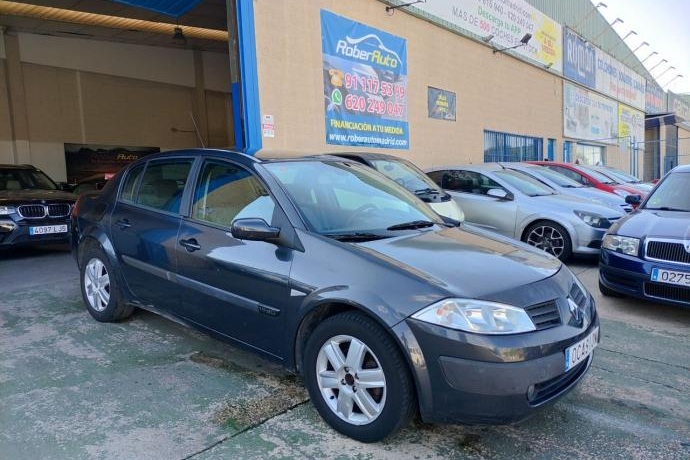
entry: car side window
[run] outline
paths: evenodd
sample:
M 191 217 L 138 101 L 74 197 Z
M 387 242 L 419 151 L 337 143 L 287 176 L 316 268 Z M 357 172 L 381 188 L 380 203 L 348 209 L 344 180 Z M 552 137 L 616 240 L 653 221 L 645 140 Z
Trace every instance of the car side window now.
M 443 181 L 444 177 L 448 176 L 448 171 L 444 170 L 438 170 L 440 171 L 436 171 L 428 172 L 427 175 L 432 180 L 439 186 L 443 188 L 446 188 Z
M 260 218 L 271 224 L 273 220 L 275 205 L 274 201 L 260 181 L 248 171 L 229 163 L 217 161 L 208 161 L 203 165 L 199 180 L 194 191 L 192 213 L 192 218 L 207 222 L 229 227 L 234 220 L 241 218 Z
M 120 198 L 125 201 L 134 202 L 136 195 L 137 186 L 144 169 L 144 164 L 142 164 L 132 168 L 127 174 L 127 176 L 123 182 L 123 184 Z
M 547 166 L 548 168 L 553 170 L 559 173 L 564 175 L 569 178 L 576 181 L 581 184 L 589 185 L 587 180 L 582 176 L 576 172 L 569 169 L 557 166 Z
M 179 213 L 181 198 L 192 164 L 192 159 L 170 159 L 168 160 L 162 160 L 152 161 L 148 163 L 145 170 L 136 196 L 135 203 L 170 212 Z

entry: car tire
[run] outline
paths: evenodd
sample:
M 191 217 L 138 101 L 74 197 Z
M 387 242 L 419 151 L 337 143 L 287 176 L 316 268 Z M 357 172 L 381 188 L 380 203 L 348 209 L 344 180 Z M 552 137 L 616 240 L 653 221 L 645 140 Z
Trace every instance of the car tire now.
M 599 290 L 603 296 L 610 297 L 623 297 L 623 295 L 607 287 L 600 281 L 598 282 Z
M 542 250 L 553 255 L 563 262 L 567 261 L 572 255 L 572 241 L 566 229 L 561 225 L 551 221 L 539 221 L 530 225 L 524 233 L 523 241 Z
M 344 312 L 328 318 L 319 324 L 307 340 L 303 362 L 305 383 L 314 406 L 326 422 L 337 431 L 356 440 L 367 443 L 379 441 L 395 433 L 408 424 L 416 409 L 415 395 L 408 365 L 393 338 L 373 320 L 358 312 Z
M 122 320 L 130 316 L 134 312 L 134 307 L 124 302 L 118 284 L 117 278 L 107 257 L 101 248 L 90 244 L 82 255 L 80 267 L 80 282 L 83 299 L 88 311 L 95 320 L 102 322 L 110 322 Z

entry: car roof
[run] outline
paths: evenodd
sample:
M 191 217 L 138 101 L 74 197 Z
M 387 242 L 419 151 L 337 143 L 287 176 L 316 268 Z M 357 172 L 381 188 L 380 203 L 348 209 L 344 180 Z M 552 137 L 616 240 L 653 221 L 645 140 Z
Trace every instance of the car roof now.
M 499 163 L 479 163 L 477 164 L 466 164 L 456 165 L 436 166 L 432 168 L 425 170 L 431 172 L 435 171 L 448 170 L 460 170 L 458 169 L 480 172 L 490 172 L 502 170 L 507 168 L 502 167 Z
M 686 172 L 690 172 L 690 165 L 679 165 L 681 166 L 677 166 L 671 171 L 676 172 L 681 172 L 685 173 Z

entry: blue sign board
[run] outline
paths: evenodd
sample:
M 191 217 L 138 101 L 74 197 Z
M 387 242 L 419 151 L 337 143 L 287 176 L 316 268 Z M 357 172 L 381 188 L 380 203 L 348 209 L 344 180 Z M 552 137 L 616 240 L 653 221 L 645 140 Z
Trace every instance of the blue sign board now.
M 565 28 L 563 36 L 564 40 L 563 55 L 563 71 L 565 76 L 590 88 L 596 89 L 596 54 L 594 46 L 585 40 L 569 28 Z
M 326 144 L 402 149 L 409 149 L 409 134 L 407 118 L 407 69 L 406 40 L 371 27 L 321 9 L 321 19 L 326 140 Z

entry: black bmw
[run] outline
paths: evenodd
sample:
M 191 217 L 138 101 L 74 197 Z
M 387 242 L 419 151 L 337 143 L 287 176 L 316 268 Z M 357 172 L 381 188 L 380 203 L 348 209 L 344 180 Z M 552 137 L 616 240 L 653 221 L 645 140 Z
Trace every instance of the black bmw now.
M 154 310 L 280 362 L 302 375 L 316 409 L 333 428 L 363 442 L 377 441 L 401 429 L 417 410 L 426 422 L 503 423 L 519 420 L 571 390 L 588 371 L 599 336 L 599 323 L 593 299 L 568 268 L 552 257 L 531 247 L 455 222 L 447 223 L 408 191 L 379 173 L 356 162 L 332 157 L 263 160 L 237 153 L 217 150 L 187 150 L 153 155 L 132 164 L 107 183 L 100 195 L 82 195 L 73 214 L 73 250 L 80 268 L 83 297 L 88 311 L 99 321 L 121 320 L 138 308 Z

